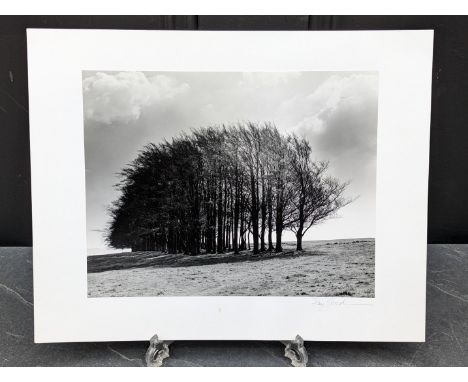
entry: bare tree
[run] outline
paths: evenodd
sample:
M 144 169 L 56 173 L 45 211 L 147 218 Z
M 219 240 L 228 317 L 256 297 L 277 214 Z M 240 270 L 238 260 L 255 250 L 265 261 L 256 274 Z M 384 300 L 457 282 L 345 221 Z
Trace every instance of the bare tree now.
M 291 183 L 294 190 L 292 201 L 294 205 L 293 212 L 293 217 L 287 226 L 295 233 L 297 242 L 296 249 L 302 251 L 302 239 L 305 233 L 313 226 L 325 220 L 336 216 L 336 212 L 351 202 L 351 199 L 347 199 L 342 195 L 350 182 L 340 182 L 336 179 L 331 177 L 324 177 L 329 165 L 329 162 L 312 162 L 311 155 L 312 150 L 309 143 L 305 140 L 293 135 L 288 138 L 288 155 L 290 167 L 291 179 Z

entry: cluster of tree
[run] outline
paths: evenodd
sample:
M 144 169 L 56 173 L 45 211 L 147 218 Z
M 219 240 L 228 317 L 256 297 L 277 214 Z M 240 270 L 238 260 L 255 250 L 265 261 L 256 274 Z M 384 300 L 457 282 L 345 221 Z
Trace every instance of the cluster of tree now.
M 297 249 L 302 251 L 302 237 L 312 226 L 335 215 L 336 211 L 350 202 L 343 195 L 347 183 L 325 175 L 329 163 L 312 161 L 311 147 L 307 140 L 293 135 L 283 136 L 272 123 L 257 124 L 251 122 L 236 125 L 202 128 L 164 143 L 146 145 L 136 159 L 120 172 L 121 180 L 118 186 L 121 197 L 108 209 L 111 217 L 106 239 L 113 248 L 129 248 L 140 251 L 154 250 L 187 254 L 235 252 L 252 248 L 254 253 L 266 251 L 282 252 L 282 234 L 284 230 L 293 230 L 297 239 Z

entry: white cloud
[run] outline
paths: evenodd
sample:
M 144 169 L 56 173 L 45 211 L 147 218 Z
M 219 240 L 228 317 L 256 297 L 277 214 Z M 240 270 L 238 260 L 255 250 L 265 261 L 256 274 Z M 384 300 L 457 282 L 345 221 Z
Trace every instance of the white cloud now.
M 300 132 L 304 132 L 309 129 L 312 133 L 316 134 L 320 134 L 324 132 L 325 132 L 325 123 L 323 119 L 322 118 L 321 119 L 319 114 L 312 114 L 314 115 L 304 117 L 296 126 L 293 130 Z
M 375 100 L 377 95 L 377 75 L 369 74 L 355 74 L 344 77 L 336 75 L 332 76 L 323 83 L 312 93 L 301 100 L 294 99 L 284 103 L 282 107 L 299 109 L 302 119 L 297 124 L 296 129 L 307 127 L 307 121 L 315 121 L 320 120 L 326 124 L 327 119 L 331 118 L 335 112 L 339 112 L 340 109 L 348 107 L 359 108 L 369 103 L 370 100 Z
M 328 154 L 341 154 L 345 150 L 367 151 L 371 150 L 375 152 L 375 144 L 377 117 L 377 104 L 378 82 L 377 74 L 353 74 L 346 76 L 332 75 L 313 92 L 305 97 L 300 98 L 296 97 L 285 102 L 281 106 L 282 111 L 298 117 L 292 130 L 309 138 L 313 146 Z
M 141 72 L 127 72 L 109 73 L 97 72 L 83 80 L 84 110 L 85 119 L 92 120 L 106 124 L 111 124 L 116 122 L 125 123 L 138 120 L 143 112 L 144 108 L 156 103 L 161 103 L 161 108 L 164 103 L 189 90 L 189 85 L 185 83 L 178 83 L 171 78 L 162 74 L 158 74 L 150 77 Z

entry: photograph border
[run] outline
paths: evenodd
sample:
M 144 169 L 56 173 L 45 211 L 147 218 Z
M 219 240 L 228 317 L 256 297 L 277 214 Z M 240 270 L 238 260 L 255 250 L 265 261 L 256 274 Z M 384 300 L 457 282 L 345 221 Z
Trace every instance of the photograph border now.
M 28 29 L 28 59 L 33 222 L 34 314 L 35 342 L 66 342 L 147 340 L 157 333 L 162 340 L 285 340 L 300 334 L 305 340 L 324 341 L 424 341 L 427 222 L 427 198 L 433 35 L 433 31 L 257 32 L 134 31 Z M 375 272 L 375 298 L 309 297 L 134 297 L 87 299 L 85 170 L 81 70 L 202 71 L 379 71 L 379 83 L 377 145 L 377 172 Z
M 378 71 L 229 72 L 105 71 L 82 71 L 83 86 L 88 266 L 88 297 L 257 296 L 374 297 L 375 205 L 378 92 Z M 164 194 L 164 200 L 155 203 L 154 193 L 133 194 L 129 173 L 134 175 L 136 161 L 145 153 L 153 158 L 152 163 L 160 162 L 156 171 L 190 188 L 190 180 L 179 177 L 156 158 L 160 149 L 167 150 L 174 142 L 190 140 L 202 158 L 196 176 L 196 201 L 181 191 L 173 199 Z M 257 200 L 258 212 L 258 240 L 255 244 L 250 207 L 252 197 L 247 164 L 249 151 L 244 151 L 254 139 L 258 139 L 259 161 Z M 219 152 L 223 165 L 212 173 L 216 182 L 223 177 L 221 209 L 219 205 L 219 188 L 208 180 L 218 159 L 212 157 L 204 139 L 215 139 L 212 134 L 225 140 Z M 119 233 L 114 229 L 119 222 L 118 211 L 131 205 L 124 202 L 130 194 L 135 195 L 137 204 L 149 196 L 148 202 L 126 210 L 134 221 L 131 228 L 123 224 Z M 304 200 L 300 245 L 298 250 L 299 206 L 300 191 L 294 177 L 306 172 L 308 195 Z M 276 223 L 277 200 L 274 176 L 285 180 L 282 228 Z M 311 189 L 314 177 L 316 190 L 333 192 L 326 207 L 310 202 L 318 194 Z M 280 173 L 273 167 L 280 146 L 288 164 Z M 178 215 L 185 222 L 176 224 L 165 219 L 165 213 Z M 168 238 L 170 227 L 179 232 L 177 243 Z M 151 210 L 154 214 L 149 225 L 139 218 Z M 181 217 L 173 208 L 174 204 L 187 209 Z M 163 184 L 151 178 L 145 186 L 165 185 L 163 176 Z M 301 167 L 291 167 L 293 157 L 301 160 Z M 211 214 L 211 202 L 216 199 L 216 217 Z M 282 246 L 276 241 L 279 227 Z M 192 202 L 197 203 L 197 213 L 192 211 Z M 266 132 L 280 134 L 274 138 Z M 271 146 L 271 139 L 279 140 Z M 318 214 L 328 209 L 325 216 Z M 234 213 L 237 206 L 237 222 Z M 223 216 L 219 222 L 219 210 Z

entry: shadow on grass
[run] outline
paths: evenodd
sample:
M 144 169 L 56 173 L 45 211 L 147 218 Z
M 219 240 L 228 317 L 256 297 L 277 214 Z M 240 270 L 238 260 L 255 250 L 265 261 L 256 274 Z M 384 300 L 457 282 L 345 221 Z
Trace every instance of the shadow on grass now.
M 113 270 L 118 270 L 134 268 L 156 267 L 160 268 L 179 267 L 185 267 L 216 264 L 227 263 L 233 263 L 249 261 L 260 261 L 272 259 L 280 259 L 304 256 L 321 255 L 326 255 L 319 251 L 304 251 L 287 250 L 277 253 L 268 251 L 255 254 L 251 251 L 242 251 L 237 254 L 231 252 L 220 254 L 204 254 L 196 255 L 170 254 L 152 251 L 132 252 L 104 255 L 88 256 L 87 263 L 88 273 L 95 273 Z

